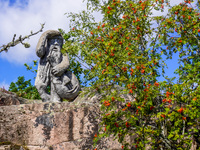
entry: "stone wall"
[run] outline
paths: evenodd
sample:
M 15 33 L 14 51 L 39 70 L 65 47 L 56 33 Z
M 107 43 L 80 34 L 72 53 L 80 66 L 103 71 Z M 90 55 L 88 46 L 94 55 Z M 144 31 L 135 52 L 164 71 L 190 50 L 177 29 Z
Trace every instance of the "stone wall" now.
M 94 149 L 93 145 L 93 141 L 94 135 L 98 132 L 99 124 L 99 106 L 91 103 L 82 103 L 76 104 L 75 102 L 71 103 L 67 102 L 61 103 L 44 103 L 26 104 L 6 106 L 0 106 L 0 150 L 14 149 L 10 147 L 16 146 L 20 149 L 41 150 L 88 150 Z M 118 142 L 114 141 L 110 138 L 111 139 L 105 139 L 100 142 L 97 147 L 98 149 L 120 149 L 121 146 Z
M 89 97 L 87 94 L 83 96 L 79 96 L 74 102 L 50 103 L 43 103 L 38 100 L 28 100 L 17 97 L 14 93 L 5 93 L 0 90 L 0 150 L 94 150 L 93 143 L 94 135 L 98 132 L 100 119 L 99 100 L 102 96 L 97 93 L 92 97 Z M 111 138 L 106 138 L 100 141 L 97 146 L 96 145 L 97 150 L 120 150 L 122 145 L 115 141 Z M 198 145 L 194 142 L 190 150 L 196 150 Z M 124 97 L 127 101 L 131 101 L 132 97 L 128 96 Z M 133 141 L 135 137 L 131 137 L 129 140 Z M 147 146 L 146 150 L 151 148 Z M 19 104 L 21 103 L 27 103 L 25 104 Z

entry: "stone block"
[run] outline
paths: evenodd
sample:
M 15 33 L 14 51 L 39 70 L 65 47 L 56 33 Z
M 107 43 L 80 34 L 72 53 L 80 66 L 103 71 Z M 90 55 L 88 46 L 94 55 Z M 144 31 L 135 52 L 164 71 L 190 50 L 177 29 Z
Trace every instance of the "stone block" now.
M 0 143 L 8 141 L 12 143 L 12 144 L 21 145 L 20 149 L 41 150 L 84 150 L 93 149 L 93 140 L 94 136 L 98 131 L 99 125 L 100 111 L 98 105 L 90 104 L 83 103 L 78 105 L 73 102 L 63 102 L 61 103 L 44 103 L 26 104 L 6 106 L 1 106 L 0 109 Z M 101 141 L 98 146 L 98 149 L 120 149 L 121 145 L 117 141 L 113 141 L 111 137 L 111 139 L 105 139 Z M 9 149 L 9 145 L 0 145 L 0 149 L 4 150 Z

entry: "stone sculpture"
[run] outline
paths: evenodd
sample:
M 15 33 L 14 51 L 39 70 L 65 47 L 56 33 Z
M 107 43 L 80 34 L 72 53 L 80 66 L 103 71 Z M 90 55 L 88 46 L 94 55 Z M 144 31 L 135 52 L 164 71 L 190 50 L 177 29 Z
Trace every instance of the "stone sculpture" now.
M 39 58 L 40 56 L 40 61 L 38 67 L 37 76 L 35 81 L 35 85 L 43 101 L 44 102 L 48 101 L 53 102 L 59 102 L 63 100 L 61 99 L 66 99 L 71 101 L 75 99 L 79 93 L 80 89 L 80 85 L 78 80 L 74 74 L 72 72 L 68 71 L 69 65 L 69 59 L 67 54 L 63 54 L 62 55 L 61 50 L 63 43 L 63 38 L 60 32 L 55 30 L 48 30 L 42 34 L 37 45 L 36 49 L 36 53 Z M 51 91 L 50 94 L 47 89 L 49 86 Z

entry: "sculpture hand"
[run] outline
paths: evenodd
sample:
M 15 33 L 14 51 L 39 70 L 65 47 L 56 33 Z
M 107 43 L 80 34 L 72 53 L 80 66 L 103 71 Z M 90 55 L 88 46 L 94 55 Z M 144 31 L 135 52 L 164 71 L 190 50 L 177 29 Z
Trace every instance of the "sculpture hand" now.
M 61 76 L 64 72 L 65 70 L 64 71 L 61 67 L 60 68 L 58 64 L 57 66 L 53 67 L 52 72 L 53 75 L 57 76 Z

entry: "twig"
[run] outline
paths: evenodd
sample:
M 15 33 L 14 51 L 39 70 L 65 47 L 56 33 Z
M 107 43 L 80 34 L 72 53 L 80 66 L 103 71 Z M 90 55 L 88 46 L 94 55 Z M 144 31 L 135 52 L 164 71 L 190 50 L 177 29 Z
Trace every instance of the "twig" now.
M 24 41 L 24 40 L 30 37 L 39 33 L 40 31 L 41 33 L 43 29 L 45 24 L 41 24 L 41 29 L 38 31 L 34 33 L 31 31 L 31 34 L 28 35 L 23 37 L 20 35 L 18 39 L 15 40 L 16 36 L 16 34 L 14 34 L 12 42 L 9 42 L 8 44 L 0 46 L 1 47 L 3 47 L 0 49 L 0 53 L 4 51 L 7 52 L 10 47 L 13 47 L 20 43 L 24 45 L 26 44 L 22 42 Z

